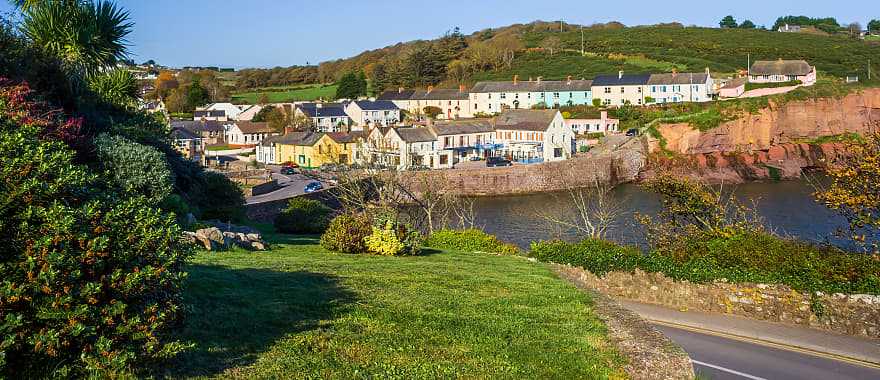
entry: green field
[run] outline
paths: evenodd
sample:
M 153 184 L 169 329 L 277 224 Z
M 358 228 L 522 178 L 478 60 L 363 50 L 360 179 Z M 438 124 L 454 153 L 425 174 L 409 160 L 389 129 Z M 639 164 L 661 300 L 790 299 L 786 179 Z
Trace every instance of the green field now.
M 271 236 L 272 250 L 258 253 L 240 251 L 197 254 L 189 269 L 184 299 L 189 313 L 180 338 L 195 347 L 162 369 L 160 374 L 172 377 L 273 378 L 596 378 L 623 377 L 624 359 L 615 351 L 603 325 L 592 310 L 592 298 L 554 275 L 547 266 L 517 257 L 431 250 L 418 257 L 389 257 L 337 254 L 323 250 L 312 237 Z
M 320 99 L 330 100 L 335 99 L 337 85 L 298 85 L 297 86 L 279 87 L 274 87 L 246 92 L 240 93 L 233 93 L 231 97 L 234 103 L 245 104 L 256 104 L 264 94 L 268 97 L 270 103 L 275 103 L 299 101 L 308 101 Z

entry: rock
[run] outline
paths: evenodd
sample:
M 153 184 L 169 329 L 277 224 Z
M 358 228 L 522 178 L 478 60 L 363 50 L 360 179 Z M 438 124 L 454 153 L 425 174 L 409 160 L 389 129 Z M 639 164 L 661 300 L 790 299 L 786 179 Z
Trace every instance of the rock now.
M 257 241 L 253 241 L 252 243 L 251 241 L 251 247 L 255 250 L 263 251 L 266 250 L 266 246 L 261 242 Z
M 263 241 L 260 232 L 248 226 L 238 226 L 226 223 L 222 223 L 217 221 L 210 221 L 206 223 L 214 226 L 191 232 L 185 233 L 186 239 L 193 242 L 203 245 L 207 250 L 222 250 L 227 249 L 232 245 L 250 250 L 266 250 L 268 245 Z
M 256 242 L 262 241 L 261 235 L 257 233 L 249 233 L 245 235 L 247 236 L 246 237 L 249 241 Z

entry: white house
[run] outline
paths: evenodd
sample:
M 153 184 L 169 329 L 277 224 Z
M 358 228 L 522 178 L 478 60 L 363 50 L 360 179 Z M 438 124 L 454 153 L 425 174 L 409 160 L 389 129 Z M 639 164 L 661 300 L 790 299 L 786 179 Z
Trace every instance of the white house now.
M 425 107 L 436 107 L 442 111 L 436 118 L 443 120 L 472 117 L 469 94 L 464 86 L 460 86 L 459 89 L 436 89 L 431 85 L 425 90 L 406 90 L 402 88 L 386 91 L 377 98 L 377 100 L 390 101 L 402 110 L 412 114 L 419 114 L 424 113 Z
M 225 140 L 228 145 L 238 147 L 253 147 L 260 143 L 265 138 L 278 135 L 278 133 L 271 130 L 267 122 L 259 122 L 239 121 L 226 125 Z
M 223 122 L 230 121 L 224 110 L 195 110 L 193 113 L 193 120 L 198 121 L 219 121 Z
M 237 116 L 243 111 L 242 106 L 235 105 L 231 103 L 212 103 L 205 107 L 197 108 L 197 111 L 223 111 L 227 120 L 236 120 Z M 227 121 L 225 120 L 219 120 L 222 121 Z
M 265 164 L 279 164 L 277 154 L 276 143 L 284 136 L 272 136 L 264 139 L 255 147 L 255 158 L 257 162 Z
M 756 61 L 751 67 L 749 71 L 749 82 L 754 83 L 778 83 L 795 81 L 799 81 L 805 86 L 811 86 L 816 83 L 817 77 L 816 68 L 803 60 L 784 60 L 780 59 L 775 61 Z
M 386 101 L 379 100 L 375 101 L 353 101 L 348 103 L 345 107 L 345 113 L 352 119 L 353 123 L 352 130 L 358 131 L 370 129 L 368 127 L 379 127 L 390 126 L 396 124 L 401 120 L 400 110 L 392 101 Z
M 619 119 L 608 118 L 608 114 L 607 111 L 601 111 L 599 119 L 564 119 L 565 125 L 573 130 L 575 134 L 603 133 L 604 134 L 611 133 L 619 131 Z
M 571 128 L 567 127 L 561 114 L 558 110 L 511 110 L 504 112 L 495 119 L 495 152 L 514 160 L 527 163 L 556 161 L 565 160 L 571 158 L 575 148 L 575 135 Z
M 495 129 L 490 119 L 469 119 L 465 120 L 441 121 L 429 127 L 437 141 L 436 150 L 445 151 L 454 159 L 448 163 L 453 164 L 474 157 L 485 158 L 491 156 L 493 151 L 496 147 L 494 143 L 495 137 Z
M 657 103 L 702 102 L 707 102 L 712 100 L 713 80 L 707 68 L 705 73 L 680 73 L 676 72 L 661 74 L 651 74 L 645 86 L 644 93 L 646 103 Z
M 339 103 L 304 103 L 296 106 L 296 113 L 309 118 L 318 132 L 339 132 L 347 129 L 350 123 L 350 119 L 346 113 L 343 105 Z

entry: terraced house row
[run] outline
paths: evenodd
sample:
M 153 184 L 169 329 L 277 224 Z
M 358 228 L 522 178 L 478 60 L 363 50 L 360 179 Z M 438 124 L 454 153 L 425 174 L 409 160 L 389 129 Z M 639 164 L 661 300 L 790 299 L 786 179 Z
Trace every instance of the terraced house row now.
M 566 124 L 558 110 L 508 110 L 491 119 L 468 119 L 439 121 L 426 126 L 374 127 L 365 131 L 341 132 L 295 132 L 267 138 L 256 146 L 256 158 L 258 162 L 269 164 L 295 163 L 303 168 L 316 168 L 325 164 L 370 165 L 402 170 L 417 168 L 438 169 L 452 168 L 456 163 L 495 156 L 503 156 L 522 163 L 534 163 L 570 159 L 574 153 L 576 143 L 574 130 Z

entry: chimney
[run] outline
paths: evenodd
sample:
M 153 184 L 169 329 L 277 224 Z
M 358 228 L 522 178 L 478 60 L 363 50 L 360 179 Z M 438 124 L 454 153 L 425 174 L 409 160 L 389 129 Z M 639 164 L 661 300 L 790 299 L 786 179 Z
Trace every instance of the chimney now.
M 319 102 L 320 103 L 316 103 L 316 108 L 318 109 L 322 108 L 323 104 Z
M 673 77 L 678 73 L 678 72 L 677 68 L 673 67 L 672 71 Z
M 427 92 L 429 93 L 433 91 L 434 87 L 433 85 L 429 85 L 427 88 Z
M 291 133 L 292 132 L 292 128 L 289 126 L 285 126 L 283 131 L 284 135 L 287 135 Z
M 624 74 L 624 71 L 622 70 L 620 70 L 618 74 L 619 74 L 619 79 L 623 79 L 622 78 Z
M 460 84 L 459 87 L 459 91 L 460 93 L 464 93 L 466 89 L 465 86 L 466 85 Z
M 518 81 L 518 75 L 514 75 L 513 80 L 513 84 L 516 85 L 517 85 Z
M 601 110 L 601 119 L 604 123 L 605 120 L 607 120 L 607 111 L 603 110 L 602 112 Z
M 531 75 L 529 78 L 529 82 L 533 82 L 533 78 Z
M 540 84 L 542 80 L 542 77 L 538 76 L 540 77 L 537 77 L 537 83 Z
M 404 91 L 404 87 L 399 87 L 398 89 L 398 93 L 402 93 Z
M 709 74 L 710 76 L 710 70 L 708 66 L 707 68 L 706 66 L 705 71 L 708 77 Z
M 567 84 L 570 85 L 571 85 L 572 81 L 572 76 L 570 75 L 568 76 L 567 77 Z

